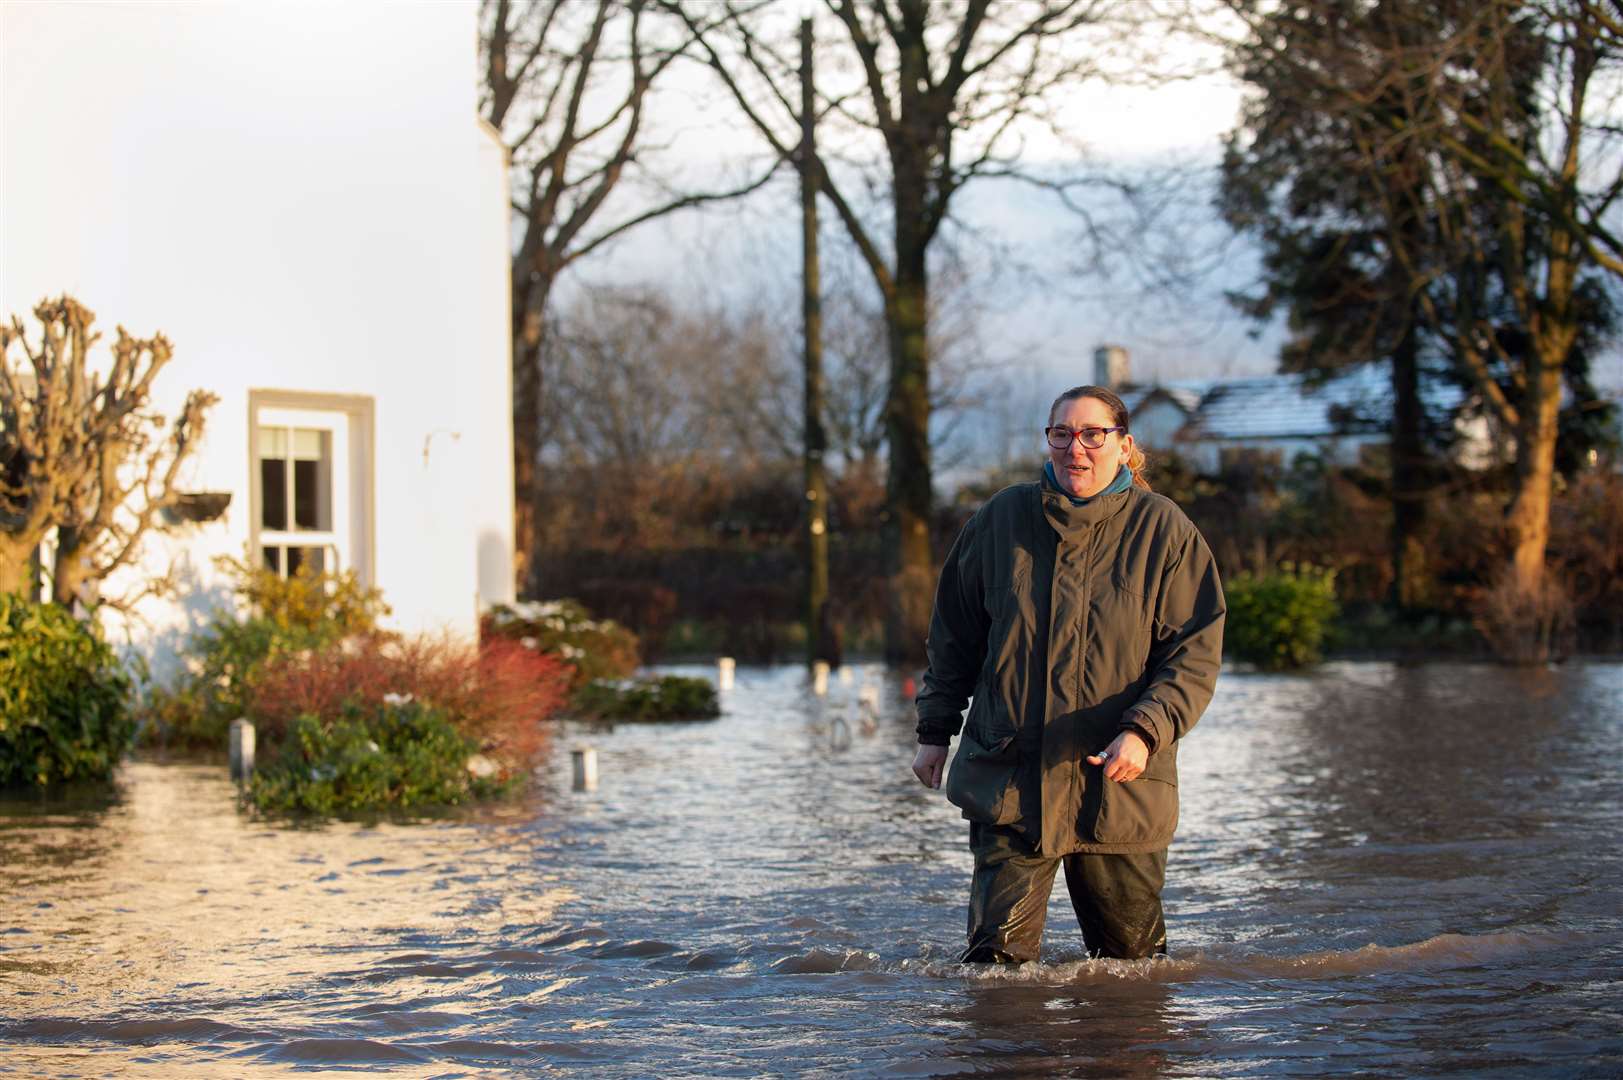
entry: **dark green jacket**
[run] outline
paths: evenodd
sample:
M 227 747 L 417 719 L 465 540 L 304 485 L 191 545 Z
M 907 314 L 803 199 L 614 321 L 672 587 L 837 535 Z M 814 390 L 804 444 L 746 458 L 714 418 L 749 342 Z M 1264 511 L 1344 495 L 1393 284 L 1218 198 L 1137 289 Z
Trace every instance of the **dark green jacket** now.
M 946 784 L 946 795 L 972 821 L 1018 827 L 1043 854 L 1152 852 L 1168 845 L 1177 823 L 1177 743 L 1194 725 L 1211 698 L 1220 665 L 1224 596 L 1210 551 L 1194 526 L 1172 501 L 1140 488 L 1096 497 L 1079 507 L 1046 482 L 1012 486 L 996 494 L 964 526 L 943 566 L 927 643 L 928 666 L 917 701 L 919 742 L 946 745 L 962 726 L 963 735 Z M 1145 773 L 1127 784 L 1109 781 L 1084 758 L 1105 748 L 1122 729 L 1139 730 L 1151 747 Z M 973 696 L 967 722 L 961 716 Z

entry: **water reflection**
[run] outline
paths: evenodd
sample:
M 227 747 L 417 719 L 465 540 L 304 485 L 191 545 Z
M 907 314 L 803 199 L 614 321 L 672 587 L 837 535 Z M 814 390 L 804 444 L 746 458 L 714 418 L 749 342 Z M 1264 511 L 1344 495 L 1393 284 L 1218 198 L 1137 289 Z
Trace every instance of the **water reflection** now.
M 546 921 L 564 894 L 538 879 L 510 892 L 498 882 L 524 864 L 521 835 L 494 839 L 469 825 L 364 825 L 342 822 L 306 830 L 256 824 L 237 814 L 234 790 L 218 766 L 137 763 L 126 766 L 119 785 L 123 796 L 95 810 L 7 815 L 4 833 L 8 914 L 4 940 L 6 959 L 71 975 L 75 1002 L 112 1011 L 159 991 L 182 990 L 194 995 L 233 991 L 258 983 L 305 979 L 341 971 L 355 955 L 413 936 L 439 941 L 446 932 L 478 923 Z M 20 995 L 50 995 L 50 987 L 23 987 Z
M 1161 1075 L 1168 1064 L 1167 1042 L 1182 1033 L 1171 1011 L 1172 989 L 1164 983 L 1083 968 L 1060 985 L 1031 984 L 992 976 L 968 981 L 960 1000 L 940 1013 L 940 1020 L 963 1031 L 934 1051 L 932 1074 L 998 1071 L 1011 1075 L 1054 1075 L 1084 1077 L 1136 1077 Z M 962 1062 L 961 1071 L 949 1066 Z
M 1216 732 L 1189 747 L 1185 789 L 1196 796 L 1171 875 L 1193 871 L 1216 878 L 1224 890 L 1334 921 L 1335 933 L 1393 944 L 1458 930 L 1549 924 L 1565 897 L 1582 898 L 1595 874 L 1615 871 L 1611 854 L 1593 851 L 1594 835 L 1616 831 L 1623 799 L 1615 771 L 1595 767 L 1602 744 L 1616 745 L 1620 713 L 1595 706 L 1613 691 L 1590 667 L 1566 673 L 1525 673 L 1475 665 L 1409 667 L 1368 664 L 1330 666 L 1316 675 L 1275 681 L 1256 676 L 1225 680 L 1230 707 L 1219 714 Z M 1276 920 L 1266 920 L 1258 935 L 1296 937 Z
M 957 811 L 911 779 L 912 720 L 898 674 L 868 668 L 815 699 L 800 669 L 745 669 L 714 723 L 560 729 L 557 758 L 526 800 L 418 824 L 342 822 L 301 829 L 244 818 L 219 764 L 131 764 L 114 796 L 70 803 L 13 800 L 0 805 L 0 980 L 6 1065 L 26 1074 L 246 1074 L 327 1068 L 667 1075 L 853 1074 L 1261 1075 L 1492 1069 L 1502 1073 L 1623 1069 L 1616 1005 L 1623 954 L 1618 831 L 1623 795 L 1614 756 L 1623 716 L 1623 665 L 1590 665 L 1528 675 L 1486 667 L 1344 664 L 1303 676 L 1225 675 L 1211 709 L 1182 754 L 1184 818 L 1169 868 L 1167 907 L 1174 959 L 1136 965 L 1087 960 L 1060 892 L 1040 965 L 981 973 L 957 966 L 970 864 Z M 588 744 L 599 750 L 600 789 L 571 791 L 566 749 Z M 858 694 L 865 683 L 880 687 L 879 716 L 864 725 Z

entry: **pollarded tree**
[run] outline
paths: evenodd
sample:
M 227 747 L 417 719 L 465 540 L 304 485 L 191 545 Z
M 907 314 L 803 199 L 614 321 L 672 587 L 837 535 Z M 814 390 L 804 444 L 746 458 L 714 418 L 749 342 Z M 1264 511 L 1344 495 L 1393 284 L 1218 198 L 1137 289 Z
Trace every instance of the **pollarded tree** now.
M 26 591 L 36 551 L 54 533 L 55 547 L 50 578 L 52 600 L 65 605 L 91 598 L 91 586 L 132 562 L 161 511 L 181 501 L 176 485 L 180 467 L 201 438 L 206 412 L 218 399 L 207 391 L 193 390 L 171 425 L 148 409 L 153 381 L 172 356 L 172 344 L 160 333 L 145 339 L 133 337 L 120 325 L 112 350 L 112 366 L 103 374 L 93 368 L 90 352 L 102 336 L 92 331 L 95 315 L 71 297 L 65 296 L 39 303 L 33 311 L 41 326 L 37 344 L 30 344 L 20 317 L 0 329 L 0 593 Z M 102 598 L 114 606 L 125 606 L 131 598 Z M 11 354 L 17 343 L 31 370 Z

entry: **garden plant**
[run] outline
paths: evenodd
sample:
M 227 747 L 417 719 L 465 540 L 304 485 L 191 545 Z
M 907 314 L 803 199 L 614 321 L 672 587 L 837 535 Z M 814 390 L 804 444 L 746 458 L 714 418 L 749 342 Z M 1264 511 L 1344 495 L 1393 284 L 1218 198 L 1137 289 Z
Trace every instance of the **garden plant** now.
M 572 707 L 576 714 L 585 718 L 615 721 L 695 720 L 715 718 L 721 714 L 716 689 L 705 679 L 671 675 L 618 681 L 599 680 L 582 687 L 574 696 Z
M 1321 659 L 1324 638 L 1338 611 L 1334 570 L 1286 563 L 1276 570 L 1260 575 L 1242 573 L 1224 582 L 1228 608 L 1225 629 L 1225 646 L 1234 656 L 1266 670 L 1285 670 L 1313 665 Z
M 81 622 L 60 604 L 35 602 L 16 594 L 0 594 L 0 786 L 43 786 L 61 781 L 108 779 L 131 740 L 135 728 L 129 709 L 130 679 L 113 652 L 89 624 Z
M 375 631 L 377 620 L 390 612 L 378 591 L 364 587 L 353 573 L 324 574 L 303 570 L 284 578 L 267 569 L 253 567 L 246 562 L 223 558 L 218 564 L 233 580 L 236 605 L 216 610 L 206 626 L 193 637 L 186 652 L 187 673 L 173 689 L 153 688 L 145 710 L 146 741 L 194 747 L 224 747 L 231 721 L 249 715 L 261 674 L 276 657 L 326 649 L 347 639 Z
M 247 788 L 250 803 L 261 812 L 330 814 L 420 808 L 486 798 L 518 786 L 547 744 L 547 721 L 565 702 L 577 669 L 557 655 L 496 634 L 476 644 L 450 635 L 405 636 L 380 629 L 377 621 L 389 611 L 378 591 L 362 586 L 353 574 L 297 573 L 286 578 L 230 560 L 237 604 L 219 610 L 193 640 L 188 673 L 174 689 L 153 691 L 146 713 L 156 741 L 220 747 L 232 720 L 242 717 L 254 723 L 261 761 Z
M 628 677 L 636 670 L 640 658 L 637 638 L 632 632 L 612 620 L 596 618 L 578 601 L 572 598 L 494 606 L 484 620 L 485 635 L 505 637 L 538 652 L 552 654 L 574 667 L 572 686 L 577 689 L 597 679 L 618 679 Z

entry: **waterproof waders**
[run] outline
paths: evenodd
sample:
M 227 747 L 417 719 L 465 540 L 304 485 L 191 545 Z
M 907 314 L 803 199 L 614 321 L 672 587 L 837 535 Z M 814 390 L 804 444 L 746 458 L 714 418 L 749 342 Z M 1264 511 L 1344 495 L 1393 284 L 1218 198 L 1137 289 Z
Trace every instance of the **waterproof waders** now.
M 1160 895 L 1164 880 L 1167 851 L 1132 854 L 1075 853 L 1054 858 L 1037 855 L 1016 829 L 970 823 L 970 844 L 975 862 L 969 909 L 968 947 L 959 961 L 1015 963 L 1037 960 L 1055 871 L 1063 864 L 1068 890 L 1090 957 L 1138 959 L 1166 952 L 1166 935 Z

